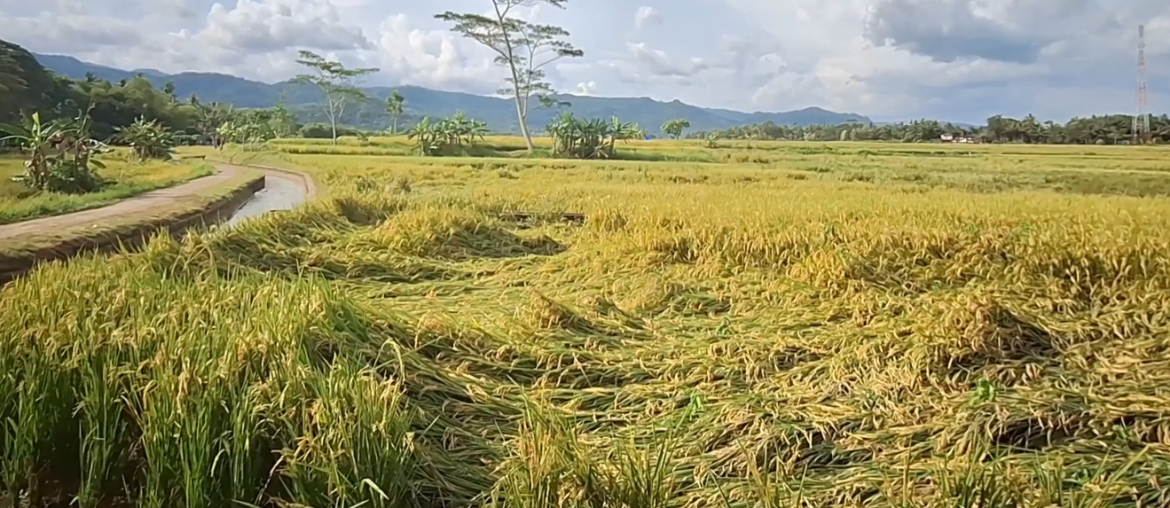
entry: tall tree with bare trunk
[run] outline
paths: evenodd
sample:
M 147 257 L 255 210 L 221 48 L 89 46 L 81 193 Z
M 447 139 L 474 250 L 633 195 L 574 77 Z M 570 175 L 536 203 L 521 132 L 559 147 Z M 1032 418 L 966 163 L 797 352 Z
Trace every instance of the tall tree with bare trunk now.
M 509 87 L 501 89 L 499 93 L 514 97 L 520 127 L 530 153 L 534 147 L 528 123 L 530 101 L 534 96 L 542 106 L 556 105 L 553 88 L 546 80 L 545 68 L 555 61 L 569 57 L 581 57 L 585 54 L 566 40 L 570 34 L 561 27 L 534 23 L 520 19 L 514 15 L 514 10 L 519 7 L 528 8 L 543 5 L 564 9 L 568 0 L 490 0 L 493 10 L 487 15 L 468 13 L 463 14 L 447 11 L 434 17 L 452 24 L 451 31 L 491 49 L 496 55 L 496 63 L 507 68 Z
M 361 78 L 369 74 L 378 72 L 378 68 L 362 68 L 348 69 L 342 63 L 328 60 L 312 51 L 301 50 L 296 62 L 309 68 L 314 73 L 298 75 L 292 82 L 317 86 L 322 94 L 322 107 L 330 122 L 333 145 L 337 143 L 337 125 L 344 112 L 346 105 L 351 102 L 362 103 L 369 101 L 369 97 L 357 85 Z

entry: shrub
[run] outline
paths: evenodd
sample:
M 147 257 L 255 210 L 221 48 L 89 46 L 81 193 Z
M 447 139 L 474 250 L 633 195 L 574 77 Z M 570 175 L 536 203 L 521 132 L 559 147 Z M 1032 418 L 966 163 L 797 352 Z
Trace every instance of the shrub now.
M 175 136 L 171 130 L 156 120 L 146 121 L 144 117 L 139 117 L 131 125 L 117 129 L 116 139 L 129 145 L 137 158 L 142 159 L 169 159 L 172 155 L 172 150 L 175 144 Z
M 608 122 L 598 119 L 587 120 L 576 117 L 570 113 L 563 113 L 551 122 L 547 129 L 554 142 L 553 154 L 559 157 L 586 159 L 611 158 L 614 154 L 617 140 L 625 141 L 642 138 L 646 133 L 636 123 L 622 123 L 616 115 Z

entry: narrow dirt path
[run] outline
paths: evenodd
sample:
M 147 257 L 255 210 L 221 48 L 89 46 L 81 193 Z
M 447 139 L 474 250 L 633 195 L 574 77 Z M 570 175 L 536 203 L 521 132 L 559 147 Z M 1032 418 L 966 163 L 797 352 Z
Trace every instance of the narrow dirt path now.
M 156 190 L 141 194 L 104 207 L 47 217 L 38 218 L 0 226 L 0 242 L 28 235 L 89 226 L 106 222 L 112 219 L 135 215 L 140 215 L 151 210 L 171 204 L 174 200 L 204 191 L 240 175 L 242 167 L 218 162 L 214 163 L 217 173 L 168 188 Z M 268 178 L 281 178 L 295 183 L 306 191 L 306 198 L 311 198 L 315 191 L 312 180 L 300 173 L 255 167 L 247 169 L 260 171 Z
M 0 226 L 0 241 L 21 236 L 97 224 L 116 218 L 136 214 L 170 204 L 176 199 L 200 192 L 213 187 L 240 175 L 240 171 L 230 166 L 216 164 L 217 173 L 167 188 L 147 192 L 104 207 L 29 220 Z

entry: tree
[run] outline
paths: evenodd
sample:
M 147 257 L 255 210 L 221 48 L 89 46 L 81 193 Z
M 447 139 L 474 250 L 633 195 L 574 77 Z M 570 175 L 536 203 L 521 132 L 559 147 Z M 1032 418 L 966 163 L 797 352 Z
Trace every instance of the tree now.
M 220 135 L 220 127 L 229 121 L 234 113 L 234 108 L 230 105 L 225 105 L 215 102 L 208 104 L 200 103 L 196 98 L 192 97 L 191 102 L 196 109 L 194 121 L 194 126 L 204 139 L 210 142 L 215 147 L 219 149 L 222 145 L 222 139 Z
M 271 109 L 268 122 L 275 137 L 284 137 L 292 135 L 296 128 L 296 117 L 286 108 L 285 94 L 282 92 L 276 105 Z
M 346 104 L 351 101 L 364 102 L 369 100 L 368 96 L 357 87 L 358 82 L 366 75 L 377 72 L 378 68 L 366 68 L 348 69 L 339 62 L 327 60 L 323 57 L 307 50 L 300 50 L 297 62 L 313 71 L 313 74 L 302 74 L 293 79 L 293 82 L 316 86 L 322 92 L 322 107 L 330 122 L 333 144 L 337 143 L 337 123 L 344 111 Z
M 403 115 L 405 99 L 397 90 L 394 90 L 386 100 L 386 108 L 387 114 L 392 118 L 392 124 L 391 133 L 396 134 L 397 132 L 397 120 Z
M 679 139 L 685 130 L 691 126 L 689 120 L 683 119 L 673 119 L 664 123 L 661 128 L 663 132 L 669 135 L 674 139 Z
M 493 11 L 488 15 L 468 13 L 460 14 L 448 11 L 434 17 L 453 24 L 451 30 L 492 50 L 496 55 L 496 63 L 507 68 L 509 76 L 506 80 L 511 86 L 500 90 L 501 94 L 513 95 L 520 127 L 530 153 L 535 148 L 528 124 L 529 100 L 535 95 L 541 105 L 550 106 L 555 104 L 552 87 L 545 79 L 544 67 L 556 61 L 568 57 L 581 57 L 585 54 L 565 40 L 570 34 L 561 27 L 531 23 L 509 15 L 517 7 L 532 7 L 543 5 L 564 9 L 565 0 L 491 0 Z

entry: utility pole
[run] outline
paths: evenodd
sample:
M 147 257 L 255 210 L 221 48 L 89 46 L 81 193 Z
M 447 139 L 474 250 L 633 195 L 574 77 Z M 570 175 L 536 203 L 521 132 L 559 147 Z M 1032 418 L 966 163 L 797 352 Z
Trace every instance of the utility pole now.
M 1151 132 L 1147 80 L 1148 82 L 1145 54 L 1145 34 L 1144 25 L 1138 25 L 1138 62 L 1137 110 L 1134 117 L 1132 130 L 1135 144 L 1148 144 L 1151 139 Z

